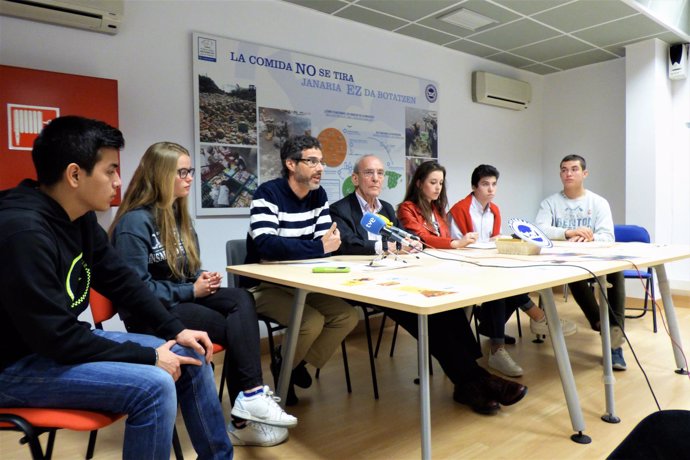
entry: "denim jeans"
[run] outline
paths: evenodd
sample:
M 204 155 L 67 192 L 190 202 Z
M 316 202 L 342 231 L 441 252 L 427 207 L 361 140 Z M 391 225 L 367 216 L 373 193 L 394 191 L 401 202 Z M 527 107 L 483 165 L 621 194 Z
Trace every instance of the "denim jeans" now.
M 51 359 L 34 354 L 26 356 L 0 372 L 0 407 L 49 407 L 94 410 L 127 414 L 123 448 L 123 459 L 169 459 L 178 401 L 191 441 L 200 459 L 230 459 L 233 455 L 233 449 L 225 429 L 225 422 L 217 396 L 211 366 L 190 349 L 176 345 L 172 349 L 176 354 L 195 357 L 203 362 L 202 366 L 185 365 L 180 378 L 175 383 L 167 372 L 155 366 L 120 362 L 93 362 L 70 365 L 60 364 Z M 163 344 L 164 340 L 151 336 L 119 332 L 93 330 L 94 334 L 119 342 L 131 341 L 154 349 Z

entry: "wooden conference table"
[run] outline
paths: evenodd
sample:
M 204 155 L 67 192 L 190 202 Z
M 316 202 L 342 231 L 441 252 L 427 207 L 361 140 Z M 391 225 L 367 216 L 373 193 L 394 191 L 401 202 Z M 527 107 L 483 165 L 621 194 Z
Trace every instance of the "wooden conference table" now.
M 654 267 L 671 336 L 671 342 L 677 368 L 684 371 L 681 338 L 664 264 L 690 257 L 690 247 L 636 243 L 620 243 L 605 245 L 598 243 L 556 243 L 553 248 L 543 249 L 540 255 L 503 255 L 492 249 L 428 250 L 421 254 L 387 258 L 371 266 L 372 256 L 336 256 L 328 258 L 298 261 L 227 266 L 229 272 L 297 289 L 285 344 L 281 375 L 290 375 L 296 344 L 306 294 L 316 292 L 418 314 L 418 355 L 420 370 L 421 440 L 422 459 L 431 458 L 428 331 L 428 315 L 473 305 L 518 294 L 539 291 L 548 321 L 550 336 L 573 428 L 576 433 L 571 437 L 575 442 L 588 443 L 590 438 L 583 433 L 585 426 L 568 354 L 551 288 L 571 282 L 597 277 L 603 283 L 606 274 L 637 267 Z M 605 301 L 600 306 L 606 412 L 602 419 L 617 423 L 613 394 L 613 377 L 610 350 L 609 316 Z M 312 273 L 314 266 L 345 266 L 350 268 L 350 273 Z M 278 393 L 284 403 L 287 394 L 289 379 L 280 379 Z

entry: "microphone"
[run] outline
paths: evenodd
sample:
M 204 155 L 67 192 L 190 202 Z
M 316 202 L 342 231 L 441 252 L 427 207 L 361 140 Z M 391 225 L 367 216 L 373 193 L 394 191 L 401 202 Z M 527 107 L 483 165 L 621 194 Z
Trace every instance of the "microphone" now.
M 359 224 L 370 233 L 378 235 L 384 236 L 393 241 L 403 244 L 407 244 L 402 236 L 395 233 L 389 228 L 387 226 L 384 220 L 379 215 L 368 212 L 364 214 Z
M 414 235 L 398 227 L 394 226 L 392 222 L 385 216 L 381 214 L 375 214 L 379 217 L 385 222 L 386 227 L 394 233 L 397 234 L 403 238 L 407 238 L 419 241 L 421 239 L 416 235 Z

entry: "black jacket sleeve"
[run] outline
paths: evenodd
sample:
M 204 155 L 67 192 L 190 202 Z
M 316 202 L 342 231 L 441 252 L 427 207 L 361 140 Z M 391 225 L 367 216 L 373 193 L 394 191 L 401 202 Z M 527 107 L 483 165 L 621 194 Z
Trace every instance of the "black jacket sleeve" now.
M 78 321 L 78 316 L 85 308 L 88 297 L 81 299 L 74 307 L 66 292 L 65 280 L 60 278 L 56 264 L 61 258 L 60 249 L 56 244 L 55 237 L 43 228 L 14 233 L 1 245 L 5 252 L 4 260 L 16 262 L 0 264 L 0 277 L 3 281 L 0 292 L 3 314 L 11 322 L 10 333 L 14 335 L 8 357 L 3 359 L 6 364 L 31 353 L 35 353 L 51 358 L 60 363 L 69 364 L 98 361 L 114 361 L 153 364 L 155 360 L 155 350 L 132 342 L 118 343 L 93 334 L 89 324 Z
M 341 245 L 336 254 L 359 255 L 372 255 L 376 254 L 375 247 L 375 241 L 369 240 L 364 229 L 360 230 L 360 221 L 363 216 L 359 204 L 353 194 L 346 197 L 332 204 L 330 207 L 331 218 L 335 222 L 340 233 Z

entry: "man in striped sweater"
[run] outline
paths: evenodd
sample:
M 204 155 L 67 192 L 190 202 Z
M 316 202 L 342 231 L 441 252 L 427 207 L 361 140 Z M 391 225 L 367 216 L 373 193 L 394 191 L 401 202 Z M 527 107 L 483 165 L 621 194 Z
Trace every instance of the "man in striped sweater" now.
M 282 177 L 265 182 L 256 189 L 250 209 L 250 227 L 247 238 L 247 252 L 246 263 L 317 258 L 329 255 L 340 247 L 340 235 L 336 225 L 331 220 L 326 192 L 320 185 L 321 177 L 325 164 L 318 139 L 309 136 L 297 136 L 287 140 L 281 149 Z M 297 365 L 293 369 L 287 405 L 298 403 L 293 384 L 307 389 L 311 384 L 311 377 L 305 366 L 307 362 L 317 368 L 322 368 L 344 339 L 358 323 L 358 315 L 352 306 L 342 299 L 319 293 L 311 293 L 307 295 L 294 361 Z M 250 290 L 254 296 L 258 313 L 271 318 L 283 325 L 289 324 L 294 296 L 294 289 L 243 278 L 242 285 Z

